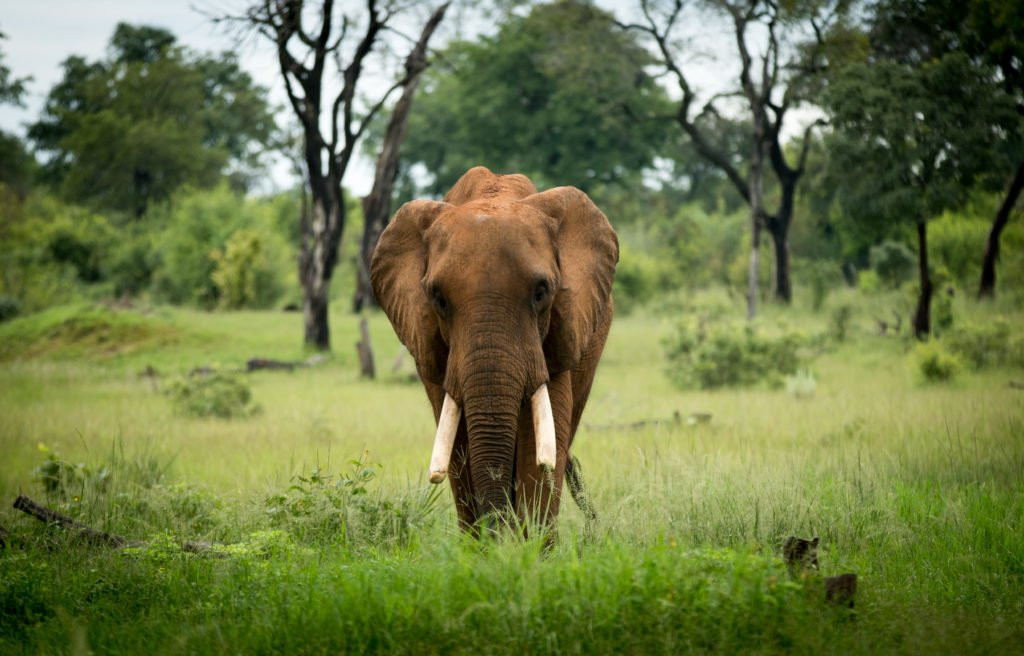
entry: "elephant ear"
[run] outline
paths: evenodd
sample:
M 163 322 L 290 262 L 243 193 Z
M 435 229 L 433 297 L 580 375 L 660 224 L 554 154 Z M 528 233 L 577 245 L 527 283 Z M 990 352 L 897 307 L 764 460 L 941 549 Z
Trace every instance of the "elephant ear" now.
M 560 286 L 553 303 L 551 322 L 544 346 L 550 376 L 571 368 L 579 362 L 597 330 L 609 317 L 612 310 L 611 289 L 619 253 L 617 237 L 607 218 L 585 193 L 574 187 L 559 187 L 524 198 L 522 202 L 532 205 L 555 220 L 560 271 Z
M 391 322 L 399 338 L 414 357 L 420 377 L 435 384 L 441 384 L 447 359 L 447 348 L 442 339 L 438 323 L 422 285 L 426 262 L 426 246 L 423 235 L 441 211 L 451 205 L 441 202 L 419 200 L 403 204 L 381 235 L 371 260 L 370 278 L 375 296 Z

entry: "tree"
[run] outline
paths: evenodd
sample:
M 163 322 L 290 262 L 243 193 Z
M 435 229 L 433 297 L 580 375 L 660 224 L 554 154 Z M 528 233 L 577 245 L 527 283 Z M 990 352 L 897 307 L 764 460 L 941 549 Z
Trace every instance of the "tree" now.
M 839 199 L 846 213 L 856 221 L 881 226 L 903 222 L 911 223 L 917 232 L 919 292 L 913 323 L 916 337 L 923 338 L 930 332 L 930 306 L 933 288 L 928 264 L 927 221 L 944 211 L 962 206 L 977 182 L 991 169 L 1005 163 L 1005 152 L 1000 148 L 1017 116 L 1013 101 L 1005 94 L 993 94 L 993 79 L 971 63 L 966 54 L 954 53 L 913 66 L 885 59 L 845 67 L 830 83 L 825 98 L 834 129 L 829 141 L 834 178 L 840 182 Z M 853 170 L 868 171 L 871 175 L 849 175 Z
M 252 28 L 274 45 L 290 105 L 301 126 L 306 179 L 310 193 L 310 206 L 302 217 L 299 263 L 299 276 L 303 297 L 304 339 L 307 346 L 320 350 L 329 350 L 328 293 L 346 220 L 342 183 L 358 144 L 370 123 L 394 91 L 408 84 L 423 69 L 408 71 L 360 112 L 357 106 L 357 88 L 364 75 L 368 57 L 381 45 L 385 32 L 395 29 L 394 20 L 407 7 L 392 1 L 367 0 L 362 8 L 335 13 L 334 0 L 306 3 L 302 0 L 264 0 L 249 7 L 243 17 L 223 17 L 214 20 L 231 20 Z M 340 89 L 325 108 L 325 75 L 329 60 L 333 61 L 340 79 Z M 312 12 L 316 14 L 315 25 L 306 26 Z M 426 26 L 433 32 L 430 19 Z
M 353 303 L 354 312 L 359 312 L 366 306 L 377 305 L 369 278 L 369 270 L 373 251 L 391 215 L 391 204 L 394 186 L 398 174 L 400 161 L 400 149 L 407 132 L 408 119 L 421 74 L 427 68 L 428 62 L 426 55 L 427 44 L 437 26 L 443 18 L 450 4 L 446 3 L 437 9 L 426 24 L 418 41 L 405 60 L 405 82 L 401 96 L 392 109 L 376 161 L 374 182 L 370 192 L 362 201 L 364 227 L 358 257 L 356 287 Z M 369 336 L 364 336 L 367 345 Z
M 69 199 L 142 216 L 152 204 L 166 199 L 185 183 L 209 187 L 232 166 L 241 171 L 254 166 L 254 149 L 267 141 L 273 129 L 273 119 L 266 100 L 266 90 L 254 84 L 229 52 L 218 56 L 198 54 L 176 45 L 174 35 L 161 28 L 118 24 L 105 59 L 93 62 L 74 55 L 63 62 L 64 77 L 49 93 L 42 117 L 29 128 L 29 137 L 48 158 L 43 167 L 43 178 L 53 184 Z
M 1019 114 L 1024 118 L 1024 15 L 1019 2 L 1012 0 L 886 0 L 878 4 L 871 31 L 873 48 L 887 58 L 913 65 L 957 52 L 968 56 L 974 66 L 990 70 L 1002 92 L 1013 96 Z M 982 298 L 994 296 L 1001 235 L 1024 188 L 1024 122 L 1018 122 L 1013 139 L 1006 140 L 1012 151 L 1008 172 L 1003 174 L 1004 195 L 995 216 L 984 248 L 978 294 Z
M 665 139 L 659 124 L 646 118 L 665 109 L 665 94 L 646 69 L 653 61 L 632 35 L 616 28 L 612 16 L 584 0 L 563 0 L 533 7 L 526 16 L 508 15 L 497 33 L 472 43 L 463 41 L 450 44 L 441 57 L 441 63 L 426 74 L 422 92 L 412 112 L 402 159 L 402 176 L 414 181 L 413 171 L 421 165 L 431 175 L 425 184 L 415 184 L 419 193 L 443 194 L 469 168 L 482 164 L 496 171 L 527 173 L 539 186 L 574 185 L 588 191 L 599 185 L 635 180 L 639 171 L 649 165 Z
M 29 180 L 34 161 L 18 137 L 0 129 L 0 185 L 7 186 L 22 198 L 28 191 Z M 0 49 L 0 104 L 11 104 L 23 107 L 23 96 L 26 89 L 25 85 L 31 78 L 14 78 L 10 69 L 3 62 L 3 53 Z M 6 35 L 0 32 L 0 40 L 6 39 Z
M 792 298 L 788 241 L 797 186 L 804 173 L 811 131 L 817 124 L 812 122 L 805 130 L 794 162 L 787 156 L 782 136 L 787 118 L 792 110 L 813 97 L 815 88 L 811 82 L 826 64 L 826 32 L 839 26 L 849 3 L 842 1 L 783 3 L 772 0 L 710 1 L 707 6 L 724 14 L 731 26 L 740 67 L 734 88 L 712 97 L 697 111 L 698 92 L 681 66 L 674 36 L 688 2 L 684 0 L 671 0 L 662 4 L 652 0 L 639 0 L 644 22 L 624 26 L 649 36 L 658 58 L 675 82 L 681 95 L 674 117 L 699 154 L 724 173 L 750 208 L 751 251 L 747 295 L 747 316 L 752 319 L 756 313 L 761 232 L 766 227 L 773 240 L 775 256 L 774 297 L 787 304 Z M 731 151 L 729 143 L 714 139 L 707 128 L 709 117 L 719 118 L 718 105 L 725 98 L 741 98 L 750 130 L 742 152 Z M 779 186 L 779 203 L 774 213 L 767 210 L 765 199 L 765 169 L 769 166 Z M 762 40 L 765 45 L 759 55 L 753 47 Z

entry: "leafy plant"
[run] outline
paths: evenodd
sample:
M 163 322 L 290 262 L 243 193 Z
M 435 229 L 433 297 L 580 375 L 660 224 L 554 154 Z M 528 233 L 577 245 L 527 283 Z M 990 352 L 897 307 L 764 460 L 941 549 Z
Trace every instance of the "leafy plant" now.
M 236 376 L 221 374 L 206 375 L 180 379 L 172 383 L 166 392 L 178 412 L 189 416 L 200 417 L 217 417 L 226 419 L 250 416 L 258 411 L 258 406 L 252 405 L 252 395 L 250 387 Z
M 955 329 L 946 336 L 949 349 L 960 357 L 974 369 L 983 369 L 988 367 L 1004 365 L 1015 366 L 1024 366 L 1024 339 L 1012 334 L 1010 323 L 1002 316 L 984 324 L 967 324 Z
M 800 363 L 799 348 L 806 342 L 801 336 L 789 333 L 773 338 L 761 337 L 749 326 L 740 329 L 717 329 L 709 336 L 700 335 L 694 336 L 687 326 L 681 326 L 674 339 L 666 344 L 667 356 L 670 364 L 668 375 L 678 386 L 687 387 L 694 384 L 703 389 L 752 385 L 763 382 L 779 386 L 784 375 L 795 373 Z
M 919 371 L 927 382 L 939 382 L 951 380 L 961 368 L 960 360 L 946 349 L 939 341 L 933 339 L 919 344 L 915 347 L 914 356 Z
M 0 322 L 6 321 L 18 315 L 21 310 L 21 303 L 15 298 L 8 296 L 0 295 Z
M 38 449 L 45 456 L 45 460 L 33 470 L 34 479 L 40 483 L 47 497 L 67 501 L 80 502 L 85 495 L 86 490 L 105 491 L 111 478 L 111 470 L 106 466 L 94 469 L 82 463 L 72 463 L 63 459 L 60 453 L 39 442 Z
M 433 487 L 426 493 L 410 495 L 393 500 L 369 491 L 369 484 L 378 476 L 375 467 L 367 462 L 368 454 L 364 453 L 360 458 L 349 461 L 349 470 L 337 476 L 327 473 L 318 466 L 308 476 L 298 475 L 293 477 L 291 484 L 285 492 L 268 496 L 265 501 L 266 512 L 278 526 L 288 528 L 307 540 L 326 543 L 338 542 L 356 546 L 397 544 L 406 544 L 415 532 L 423 529 L 432 518 L 440 493 L 440 487 Z

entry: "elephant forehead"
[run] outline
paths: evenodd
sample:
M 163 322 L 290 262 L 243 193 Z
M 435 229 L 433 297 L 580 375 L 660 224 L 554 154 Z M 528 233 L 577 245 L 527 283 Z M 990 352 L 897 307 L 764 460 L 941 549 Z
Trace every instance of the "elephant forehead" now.
M 433 225 L 427 236 L 434 253 L 460 258 L 470 258 L 476 256 L 494 257 L 503 254 L 514 259 L 545 254 L 551 248 L 552 236 L 543 221 L 543 215 L 535 211 L 529 211 L 512 206 L 488 207 L 474 207 L 470 205 L 440 217 Z

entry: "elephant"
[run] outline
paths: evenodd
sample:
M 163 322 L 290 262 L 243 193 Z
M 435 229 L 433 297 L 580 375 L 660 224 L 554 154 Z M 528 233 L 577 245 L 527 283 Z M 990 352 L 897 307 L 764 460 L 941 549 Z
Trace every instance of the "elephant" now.
M 373 291 L 398 336 L 410 352 L 438 423 L 429 471 L 432 484 L 449 479 L 460 527 L 475 534 L 502 524 L 526 529 L 528 521 L 552 528 L 557 517 L 567 466 L 571 492 L 576 496 L 578 477 L 570 451 L 607 337 L 613 316 L 612 285 L 619 252 L 617 236 L 607 218 L 582 190 L 566 186 L 541 192 L 522 174 L 498 175 L 481 166 L 465 173 L 441 201 L 415 200 L 402 205 L 381 235 L 371 259 L 370 275 Z

